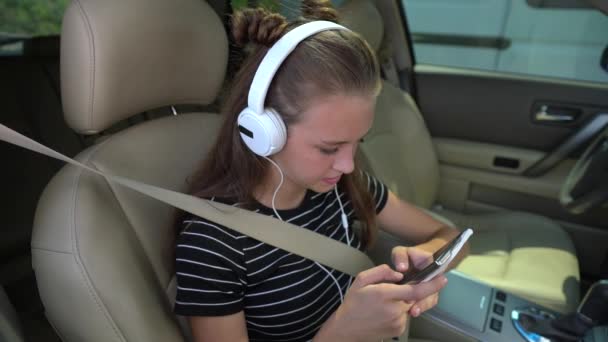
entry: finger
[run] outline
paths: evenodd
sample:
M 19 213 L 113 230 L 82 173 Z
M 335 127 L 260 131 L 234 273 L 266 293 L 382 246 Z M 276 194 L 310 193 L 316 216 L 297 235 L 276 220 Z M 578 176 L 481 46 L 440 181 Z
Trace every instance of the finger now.
M 429 265 L 433 260 L 433 254 L 425 250 L 418 248 L 410 248 L 408 251 L 409 257 L 414 265 L 417 269 L 421 269 Z
M 408 313 L 413 317 L 418 317 L 421 313 L 421 308 L 416 305 L 414 305 L 409 311 Z
M 396 299 L 404 301 L 415 302 L 419 301 L 441 290 L 447 283 L 447 279 L 442 274 L 427 282 L 414 285 L 404 285 L 386 284 L 386 294 L 389 299 Z
M 423 299 L 439 292 L 447 283 L 447 279 L 444 275 L 440 275 L 427 282 L 421 283 L 414 285 L 411 294 L 413 300 L 419 301 Z
M 403 277 L 402 273 L 392 270 L 388 265 L 384 264 L 364 271 L 358 274 L 353 282 L 352 287 L 356 288 L 360 288 L 368 285 L 375 284 L 383 282 L 388 282 L 393 283 L 399 281 Z
M 438 293 L 436 293 L 411 306 L 409 312 L 413 317 L 417 317 L 421 314 L 437 305 L 439 296 Z
M 392 249 L 391 258 L 392 256 L 393 265 L 395 265 L 396 270 L 400 272 L 404 272 L 408 270 L 409 266 L 409 262 L 408 249 L 402 246 L 398 246 Z

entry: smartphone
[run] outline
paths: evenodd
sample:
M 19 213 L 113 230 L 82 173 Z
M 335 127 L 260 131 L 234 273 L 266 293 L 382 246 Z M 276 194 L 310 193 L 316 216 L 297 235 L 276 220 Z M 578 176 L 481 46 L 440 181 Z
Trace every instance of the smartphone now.
M 433 255 L 433 262 L 424 268 L 420 270 L 411 267 L 408 271 L 404 272 L 404 277 L 398 284 L 413 284 L 425 282 L 430 280 L 440 273 L 444 272 L 449 264 L 456 256 L 464 244 L 469 238 L 473 234 L 473 230 L 470 228 L 466 228 L 461 233 L 438 250 Z

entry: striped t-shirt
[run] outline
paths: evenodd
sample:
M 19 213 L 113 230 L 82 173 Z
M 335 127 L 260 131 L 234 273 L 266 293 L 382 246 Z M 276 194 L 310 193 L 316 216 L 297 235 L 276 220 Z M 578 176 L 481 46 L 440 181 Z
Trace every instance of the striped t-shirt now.
M 334 280 L 314 262 L 264 243 L 202 218 L 190 216 L 183 221 L 183 230 L 177 239 L 176 258 L 177 295 L 174 309 L 178 315 L 191 316 L 222 316 L 244 311 L 250 341 L 306 341 L 312 339 L 322 325 L 340 304 L 340 295 Z M 347 243 L 345 231 L 341 221 L 341 212 L 335 191 L 318 193 L 308 190 L 301 205 L 294 209 L 278 211 L 283 220 L 343 242 Z M 381 211 L 388 198 L 387 189 L 384 184 L 366 174 L 368 188 L 374 201 L 377 213 Z M 344 295 L 352 281 L 352 276 L 327 268 L 340 285 Z M 350 224 L 356 219 L 353 207 L 345 192 L 338 191 Z M 275 217 L 273 210 L 258 203 L 253 211 Z M 349 236 L 352 246 L 361 249 L 360 239 L 349 228 Z

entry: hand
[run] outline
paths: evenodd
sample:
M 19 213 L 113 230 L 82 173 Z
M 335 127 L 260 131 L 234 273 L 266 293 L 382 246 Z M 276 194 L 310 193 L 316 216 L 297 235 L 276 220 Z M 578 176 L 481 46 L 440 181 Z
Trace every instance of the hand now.
M 413 247 L 405 247 L 399 246 L 392 249 L 392 259 L 395 266 L 396 264 L 397 271 L 403 272 L 407 271 L 411 266 L 417 269 L 421 269 L 429 265 L 433 260 L 432 253 L 421 248 Z M 439 296 L 438 291 L 425 298 L 415 302 L 411 303 L 411 307 L 408 313 L 413 317 L 417 317 L 426 311 L 437 305 Z
M 408 313 L 413 317 L 418 317 L 424 312 L 434 307 L 438 302 L 439 297 L 439 293 L 437 292 L 425 298 L 412 304 Z
M 330 336 L 337 340 L 360 341 L 372 341 L 402 335 L 405 329 L 408 317 L 412 305 L 407 303 L 415 303 L 421 301 L 439 291 L 445 284 L 445 277 L 440 276 L 426 283 L 414 285 L 404 285 L 394 284 L 403 278 L 402 273 L 396 272 L 386 265 L 381 265 L 360 273 L 356 278 L 348 291 L 342 304 L 323 327 L 315 339 L 320 341 Z
M 410 269 L 411 266 L 417 269 L 421 269 L 427 266 L 433 262 L 433 254 L 430 252 L 418 247 L 409 247 L 397 246 L 392 249 L 391 257 L 397 271 L 402 273 Z

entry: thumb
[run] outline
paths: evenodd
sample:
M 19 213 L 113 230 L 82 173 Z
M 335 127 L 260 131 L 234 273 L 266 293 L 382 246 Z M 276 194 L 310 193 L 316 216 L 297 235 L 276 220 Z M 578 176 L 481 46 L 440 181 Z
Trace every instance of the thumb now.
M 388 265 L 384 264 L 364 271 L 360 273 L 356 276 L 355 280 L 352 285 L 353 288 L 360 288 L 365 286 L 382 282 L 389 282 L 393 283 L 399 281 L 404 275 L 391 269 Z
M 393 248 L 391 253 L 391 257 L 396 269 L 401 272 L 406 272 L 409 268 L 409 262 L 408 247 L 398 246 Z

